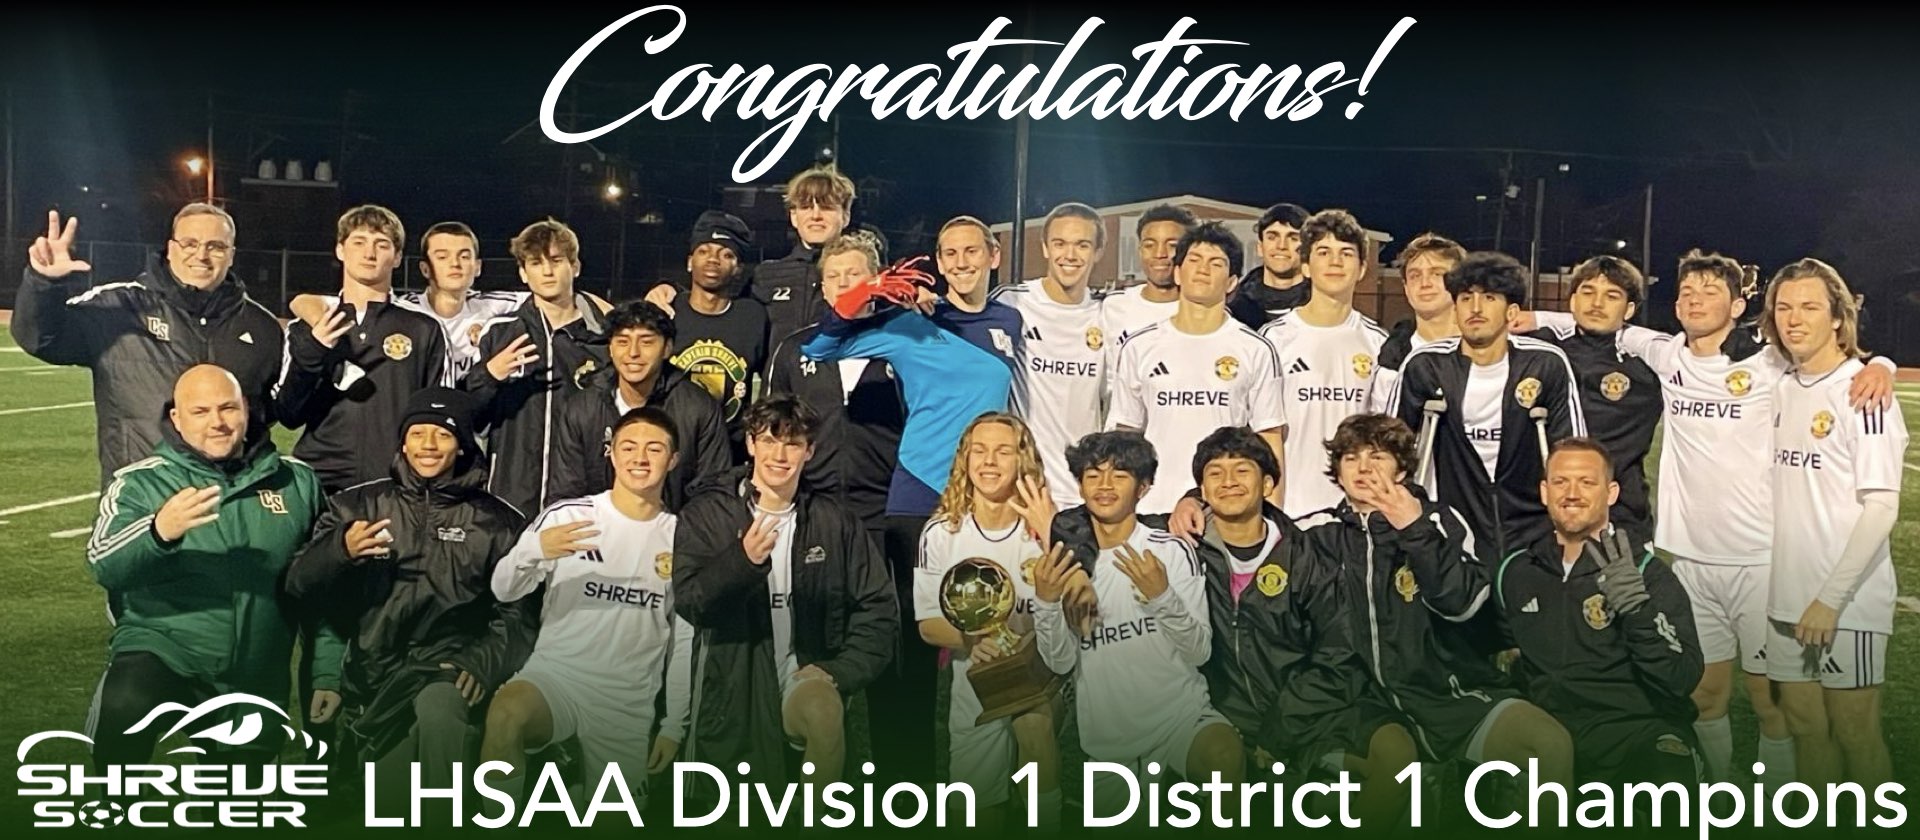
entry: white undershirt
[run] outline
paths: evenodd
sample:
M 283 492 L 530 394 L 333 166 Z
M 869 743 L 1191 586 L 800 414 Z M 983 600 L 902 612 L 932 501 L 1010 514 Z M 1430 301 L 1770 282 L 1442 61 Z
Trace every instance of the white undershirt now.
M 1462 408 L 1463 421 L 1471 443 L 1482 462 L 1489 480 L 1494 479 L 1501 442 L 1504 401 L 1502 397 L 1508 376 L 1508 356 L 1503 356 L 1500 361 L 1490 365 L 1471 365 Z

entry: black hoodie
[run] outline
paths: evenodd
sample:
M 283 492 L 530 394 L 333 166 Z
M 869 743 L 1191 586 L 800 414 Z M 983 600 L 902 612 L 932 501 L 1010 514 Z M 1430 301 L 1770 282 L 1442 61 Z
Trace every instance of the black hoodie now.
M 461 670 L 472 673 L 491 693 L 511 677 L 529 656 L 537 626 L 538 598 L 500 604 L 491 593 L 493 565 L 511 549 L 526 523 L 523 515 L 481 488 L 485 476 L 479 458 L 462 455 L 451 471 L 433 479 L 421 479 L 402 455 L 394 455 L 390 477 L 361 484 L 333 495 L 316 524 L 313 538 L 288 567 L 285 585 L 289 594 L 316 606 L 350 643 L 343 673 L 343 692 L 352 747 L 362 760 L 374 761 L 406 736 L 413 723 L 413 698 L 433 682 L 454 681 Z M 376 522 L 385 519 L 393 539 L 389 556 L 357 560 L 345 556 L 344 535 L 354 521 Z
M 102 487 L 110 481 L 113 471 L 153 453 L 168 422 L 152 409 L 169 401 L 178 376 L 197 364 L 213 363 L 234 374 L 248 401 L 252 425 L 263 430 L 272 418 L 272 388 L 280 376 L 284 338 L 280 324 L 267 309 L 247 296 L 243 282 L 232 275 L 205 293 L 176 281 L 165 264 L 156 260 L 136 279 L 91 286 L 84 275 L 53 280 L 27 268 L 17 294 L 9 328 L 15 341 L 29 354 L 50 363 L 91 368 Z
M 683 369 L 665 363 L 644 404 L 662 409 L 675 424 L 678 442 L 678 461 L 663 487 L 663 502 L 668 512 L 679 512 L 692 488 L 703 479 L 721 477 L 733 467 L 731 450 L 719 403 Z M 610 489 L 613 483 L 613 469 L 608 455 L 613 429 L 622 415 L 616 402 L 618 377 L 611 369 L 593 378 L 586 389 L 569 393 L 561 403 L 554 436 L 555 468 L 551 497 L 555 499 L 584 497 Z

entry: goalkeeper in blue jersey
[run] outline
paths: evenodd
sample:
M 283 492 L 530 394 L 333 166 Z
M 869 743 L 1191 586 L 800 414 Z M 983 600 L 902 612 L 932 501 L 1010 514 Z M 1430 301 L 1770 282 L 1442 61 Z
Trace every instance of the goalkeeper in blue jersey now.
M 973 299 L 979 295 L 939 297 L 931 293 L 936 279 L 909 261 L 883 271 L 876 248 L 864 234 L 843 235 L 822 248 L 820 264 L 824 284 L 845 288 L 822 318 L 819 332 L 800 348 L 803 359 L 827 364 L 847 357 L 887 361 L 900 385 L 908 411 L 886 505 L 885 548 L 901 598 L 909 604 L 921 530 L 941 499 L 959 440 L 976 416 L 1007 410 L 1020 325 L 1018 314 L 1006 306 Z M 913 782 L 932 782 L 933 727 L 931 715 L 905 714 L 876 720 L 876 725 L 897 730 L 875 732 L 876 765 L 881 774 Z M 903 632 L 892 678 L 877 681 L 871 691 L 874 708 L 931 710 L 934 706 L 937 651 L 910 632 Z M 968 225 L 950 226 L 956 237 L 972 232 Z

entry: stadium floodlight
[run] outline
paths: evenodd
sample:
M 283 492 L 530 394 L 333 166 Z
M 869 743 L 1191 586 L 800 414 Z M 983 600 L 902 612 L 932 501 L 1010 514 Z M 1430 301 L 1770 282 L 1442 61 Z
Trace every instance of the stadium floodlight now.
M 605 187 L 603 193 L 605 198 L 610 201 L 615 201 L 622 197 L 624 190 L 618 183 L 608 183 Z

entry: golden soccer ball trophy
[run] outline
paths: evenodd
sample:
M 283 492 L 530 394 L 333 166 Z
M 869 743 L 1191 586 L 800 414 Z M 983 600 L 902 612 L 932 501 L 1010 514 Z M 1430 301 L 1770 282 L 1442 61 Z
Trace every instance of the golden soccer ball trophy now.
M 939 602 L 943 616 L 965 636 L 992 638 L 1003 653 L 1000 658 L 969 668 L 968 678 L 983 707 L 976 724 L 1014 716 L 1050 703 L 1064 681 L 1041 660 L 1032 635 L 1018 635 L 1007 626 L 1014 613 L 1016 588 L 1008 570 L 984 558 L 968 558 L 952 566 L 942 578 Z

